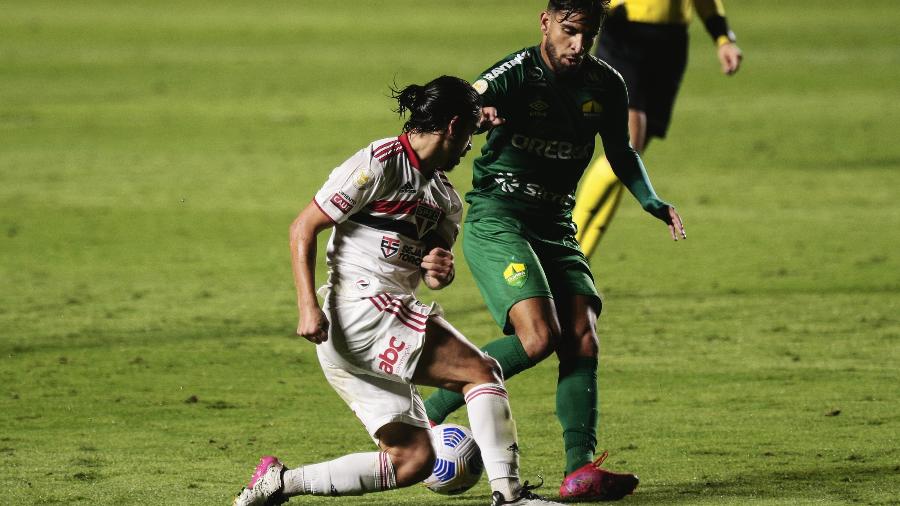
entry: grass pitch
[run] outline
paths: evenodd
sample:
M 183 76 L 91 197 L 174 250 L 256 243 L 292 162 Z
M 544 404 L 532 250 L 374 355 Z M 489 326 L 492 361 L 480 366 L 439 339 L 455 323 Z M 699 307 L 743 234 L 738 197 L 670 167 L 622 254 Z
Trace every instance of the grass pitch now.
M 0 472 L 3 504 L 227 504 L 263 453 L 279 454 L 290 466 L 372 448 L 362 427 L 321 377 L 311 344 L 292 337 L 296 320 L 286 228 L 332 168 L 368 141 L 399 131 L 387 88 L 448 73 L 470 78 L 502 56 L 538 40 L 537 17 L 542 2 L 129 2 L 7 1 L 0 16 Z M 747 58 L 738 77 L 718 76 L 711 43 L 695 22 L 690 65 L 668 140 L 651 144 L 646 161 L 658 191 L 679 206 L 688 228 L 689 241 L 671 244 L 662 225 L 626 201 L 592 265 L 606 300 L 602 332 L 600 446 L 611 449 L 610 467 L 638 472 L 643 483 L 628 504 L 897 504 L 900 496 L 900 260 L 899 149 L 900 14 L 894 1 L 741 1 L 726 6 Z M 564 464 L 554 408 L 555 368 L 550 360 L 509 383 L 522 446 L 523 478 L 545 476 L 552 497 Z M 438 297 L 452 322 L 479 345 L 498 335 L 462 262 L 457 283 Z M 447 500 L 419 488 L 353 499 L 294 499 L 291 504 L 486 504 L 485 482 L 468 494 Z M 459 189 L 468 189 L 470 167 L 465 163 L 451 175 Z

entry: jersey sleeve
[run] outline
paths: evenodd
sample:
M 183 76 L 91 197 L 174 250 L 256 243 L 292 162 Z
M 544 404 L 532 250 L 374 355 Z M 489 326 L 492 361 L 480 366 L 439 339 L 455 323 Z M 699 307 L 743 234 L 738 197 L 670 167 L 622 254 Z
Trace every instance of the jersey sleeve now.
M 449 212 L 446 214 L 438 225 L 436 232 L 440 240 L 446 243 L 447 249 L 450 249 L 455 243 L 459 233 L 461 220 L 463 212 L 461 201 L 457 195 L 454 199 Z
M 480 74 L 472 85 L 482 97 L 483 107 L 495 107 L 501 110 L 504 105 L 504 99 L 508 94 L 521 80 L 523 63 L 528 56 L 528 50 L 521 50 L 502 59 Z
M 631 145 L 628 129 L 628 100 L 627 91 L 623 78 L 616 72 L 611 70 L 610 91 L 605 107 L 609 119 L 603 123 L 600 133 L 606 157 L 614 173 L 640 203 L 644 210 L 661 219 L 665 219 L 668 204 L 658 198 L 640 157 Z
M 714 41 L 720 45 L 726 42 L 733 42 L 737 39 L 731 30 L 726 19 L 724 6 L 721 0 L 693 0 L 694 6 L 699 16 L 702 20 L 707 31 Z
M 379 163 L 374 163 L 369 150 L 364 148 L 333 170 L 326 182 L 317 193 L 314 198 L 316 205 L 336 224 L 341 223 L 373 201 L 377 199 L 380 189 L 384 187 L 384 167 Z
M 711 16 L 716 15 L 724 17 L 725 13 L 724 6 L 721 0 L 694 0 L 694 5 L 701 19 L 706 19 Z
M 626 86 L 622 77 L 619 73 L 608 66 L 606 83 L 608 87 L 603 106 L 607 119 L 601 123 L 598 133 L 601 137 L 604 149 L 608 159 L 611 152 L 615 157 L 619 152 L 630 148 L 630 137 L 628 127 L 628 95 Z

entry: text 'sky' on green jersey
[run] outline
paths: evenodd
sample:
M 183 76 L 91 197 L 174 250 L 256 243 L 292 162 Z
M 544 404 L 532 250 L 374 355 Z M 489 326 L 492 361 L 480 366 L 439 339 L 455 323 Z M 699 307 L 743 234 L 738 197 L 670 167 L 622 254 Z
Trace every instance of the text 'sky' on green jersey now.
M 538 45 L 512 53 L 481 74 L 473 85 L 483 98 L 483 106 L 497 108 L 499 116 L 507 121 L 490 130 L 480 156 L 473 163 L 473 189 L 465 196 L 470 205 L 466 221 L 472 221 L 488 215 L 570 222 L 577 184 L 593 156 L 596 135 L 600 135 L 606 155 L 615 172 L 648 211 L 653 212 L 655 207 L 667 205 L 656 197 L 639 157 L 630 145 L 628 130 L 628 100 L 625 85 L 620 75 L 606 63 L 588 55 L 579 69 L 566 76 L 557 75 L 545 65 Z

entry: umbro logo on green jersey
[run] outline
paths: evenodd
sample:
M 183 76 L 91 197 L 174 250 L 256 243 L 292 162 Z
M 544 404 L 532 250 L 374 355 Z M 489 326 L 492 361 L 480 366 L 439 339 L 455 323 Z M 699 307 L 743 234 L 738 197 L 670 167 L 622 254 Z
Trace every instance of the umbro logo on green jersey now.
M 548 104 L 542 100 L 539 99 L 529 104 L 529 106 L 532 110 L 537 111 L 545 111 L 548 107 L 549 109 L 549 104 Z
M 529 116 L 535 118 L 543 118 L 547 117 L 548 113 L 547 111 L 551 106 L 542 100 L 539 99 L 529 104 Z

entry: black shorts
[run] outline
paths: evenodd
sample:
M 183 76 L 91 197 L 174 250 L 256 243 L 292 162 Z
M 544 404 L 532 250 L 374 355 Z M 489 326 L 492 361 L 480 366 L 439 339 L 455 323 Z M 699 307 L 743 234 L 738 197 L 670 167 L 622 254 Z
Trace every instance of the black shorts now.
M 623 7 L 615 10 L 603 26 L 595 54 L 622 74 L 628 90 L 630 108 L 646 112 L 648 126 L 647 137 L 665 137 L 678 91 L 687 62 L 688 38 L 687 26 L 678 24 L 655 24 L 628 22 Z

